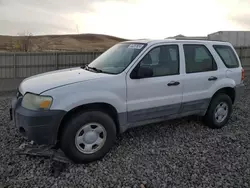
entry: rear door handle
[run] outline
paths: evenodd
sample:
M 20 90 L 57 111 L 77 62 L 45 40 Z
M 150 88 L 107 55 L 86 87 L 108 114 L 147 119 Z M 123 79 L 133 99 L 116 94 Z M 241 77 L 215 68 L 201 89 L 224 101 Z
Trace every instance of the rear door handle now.
M 176 86 L 180 84 L 180 82 L 176 81 L 172 81 L 166 85 L 171 86 Z
M 217 80 L 217 77 L 212 76 L 208 78 L 208 81 L 213 81 Z

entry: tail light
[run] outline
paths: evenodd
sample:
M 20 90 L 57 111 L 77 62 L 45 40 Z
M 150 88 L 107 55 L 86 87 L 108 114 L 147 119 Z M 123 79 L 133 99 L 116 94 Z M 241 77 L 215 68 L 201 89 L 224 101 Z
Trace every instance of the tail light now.
M 245 72 L 243 68 L 242 67 L 241 76 L 241 81 L 243 81 L 245 77 Z

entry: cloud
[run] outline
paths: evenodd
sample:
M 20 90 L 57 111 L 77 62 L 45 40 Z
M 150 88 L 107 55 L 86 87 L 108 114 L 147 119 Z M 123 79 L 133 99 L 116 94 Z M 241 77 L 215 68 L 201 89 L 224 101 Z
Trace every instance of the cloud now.
M 239 25 L 237 26 L 243 30 L 250 30 L 250 14 L 246 15 L 243 15 L 231 16 L 231 18 L 230 18 L 232 22 L 233 22 L 237 25 Z
M 240 29 L 245 30 L 250 29 L 250 10 L 249 12 L 250 6 L 250 1 L 248 0 L 218 0 L 218 2 L 225 11 L 226 16 L 229 21 L 230 21 L 235 25 L 236 29 Z
M 95 11 L 93 5 L 96 3 L 109 1 L 111 0 L 76 0 L 72 1 L 68 0 L 19 0 L 0 0 L 0 26 L 0 34 L 16 35 L 17 33 L 25 30 L 30 32 L 34 34 L 40 34 L 45 33 L 56 34 L 69 32 L 70 33 L 76 33 L 76 28 L 78 20 L 74 17 L 77 13 L 84 14 Z M 119 1 L 131 3 L 137 0 L 119 0 Z
M 56 11 L 60 9 L 49 9 L 45 6 L 49 5 L 39 5 L 38 1 L 32 1 L 33 3 L 29 0 L 18 1 L 12 0 L 2 1 L 2 5 L 0 5 L 0 11 L 1 15 L 0 20 L 0 34 L 16 35 L 18 32 L 28 31 L 34 34 L 43 34 L 52 32 L 55 34 L 62 32 L 60 31 L 71 32 L 71 34 L 74 27 L 74 24 L 70 18 L 58 11 Z
M 181 33 L 185 35 L 205 35 L 211 32 L 215 32 L 221 30 L 250 29 L 250 13 L 249 9 L 250 5 L 250 0 L 189 0 L 191 1 L 180 0 L 84 0 L 0 0 L 0 34 L 16 35 L 18 32 L 28 31 L 34 34 L 49 34 L 76 33 L 78 28 L 80 33 L 88 32 L 109 34 L 127 38 L 163 38 Z
M 47 12 L 51 12 L 51 11 L 59 13 L 63 13 L 80 12 L 84 12 L 89 11 L 94 3 L 103 2 L 107 2 L 111 0 L 76 0 L 72 1 L 68 0 L 40 0 L 42 1 L 34 0 L 2 0 L 4 4 L 10 7 L 11 6 L 22 6 L 23 8 L 27 7 L 35 9 L 39 11 L 40 10 L 46 10 Z M 136 1 L 138 0 L 118 0 L 116 1 L 122 2 L 126 2 L 131 3 Z
M 12 35 L 10 34 L 16 35 L 19 33 L 25 32 L 29 32 L 33 34 L 39 35 L 54 34 L 64 34 L 76 32 L 74 30 L 64 26 L 62 26 L 59 24 L 40 23 L 36 22 L 27 22 L 23 23 L 18 21 L 0 20 L 0 25 L 5 27 L 1 27 L 1 33 Z

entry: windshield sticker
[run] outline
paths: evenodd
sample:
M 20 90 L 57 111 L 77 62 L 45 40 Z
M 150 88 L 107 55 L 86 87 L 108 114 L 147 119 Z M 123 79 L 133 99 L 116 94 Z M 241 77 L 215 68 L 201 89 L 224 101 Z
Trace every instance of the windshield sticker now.
M 136 49 L 140 49 L 145 45 L 139 44 L 131 44 L 131 46 L 130 44 L 128 48 Z

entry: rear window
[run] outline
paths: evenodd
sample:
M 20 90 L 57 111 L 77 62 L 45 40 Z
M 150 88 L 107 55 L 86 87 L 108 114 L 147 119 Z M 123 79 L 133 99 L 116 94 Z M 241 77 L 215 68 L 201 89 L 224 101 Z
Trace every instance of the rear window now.
M 213 46 L 216 51 L 219 55 L 222 60 L 227 68 L 235 68 L 239 67 L 239 63 L 235 53 L 234 52 L 230 46 L 220 45 L 215 45 Z

